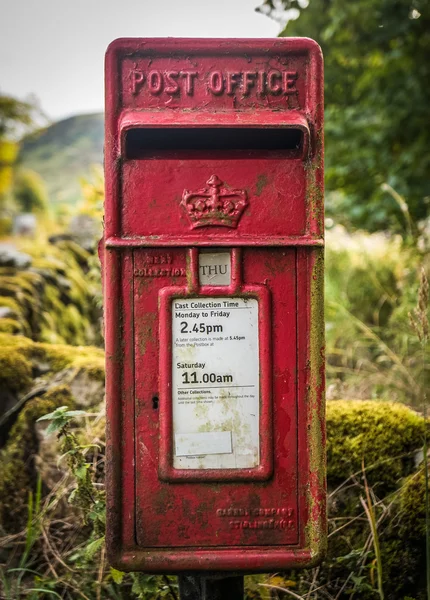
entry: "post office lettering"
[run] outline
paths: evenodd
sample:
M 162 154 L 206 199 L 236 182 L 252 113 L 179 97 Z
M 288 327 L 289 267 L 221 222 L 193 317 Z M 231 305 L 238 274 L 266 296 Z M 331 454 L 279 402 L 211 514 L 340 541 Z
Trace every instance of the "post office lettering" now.
M 144 93 L 154 96 L 164 93 L 171 96 L 179 96 L 184 95 L 193 96 L 197 86 L 202 86 L 209 96 L 248 96 L 254 94 L 260 96 L 270 95 L 275 96 L 280 95 L 289 96 L 298 94 L 296 83 L 299 76 L 297 71 L 278 70 L 274 69 L 266 71 L 262 70 L 232 71 L 225 72 L 215 69 L 203 75 L 197 71 L 185 70 L 174 70 L 166 71 L 154 69 L 148 71 L 135 69 L 130 72 L 131 91 L 134 96 Z

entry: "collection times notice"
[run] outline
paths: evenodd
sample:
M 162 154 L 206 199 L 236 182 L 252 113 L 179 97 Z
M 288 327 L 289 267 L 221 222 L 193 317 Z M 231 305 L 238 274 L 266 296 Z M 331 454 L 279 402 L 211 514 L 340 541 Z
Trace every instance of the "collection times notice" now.
M 172 385 L 174 452 L 174 469 L 212 469 L 251 468 L 259 465 L 259 364 L 258 301 L 254 299 L 229 297 L 176 299 L 172 301 Z

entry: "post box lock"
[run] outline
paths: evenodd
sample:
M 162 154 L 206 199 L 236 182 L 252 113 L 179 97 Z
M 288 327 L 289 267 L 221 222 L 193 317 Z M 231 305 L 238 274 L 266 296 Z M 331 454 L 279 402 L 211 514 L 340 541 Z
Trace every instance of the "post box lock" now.
M 257 572 L 316 564 L 325 548 L 324 385 L 322 298 L 323 207 L 322 64 L 320 49 L 311 39 L 286 38 L 274 40 L 178 40 L 172 39 L 116 40 L 108 49 L 106 59 L 106 194 L 103 254 L 106 343 L 107 446 L 107 543 L 110 560 L 117 568 L 150 572 L 212 571 Z

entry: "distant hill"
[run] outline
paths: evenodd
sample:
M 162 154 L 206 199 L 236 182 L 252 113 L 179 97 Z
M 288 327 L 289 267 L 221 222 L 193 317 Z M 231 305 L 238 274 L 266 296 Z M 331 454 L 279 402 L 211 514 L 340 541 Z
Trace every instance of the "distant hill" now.
M 79 178 L 90 175 L 91 165 L 103 163 L 104 114 L 90 114 L 74 116 L 55 123 L 25 138 L 22 144 L 19 161 L 22 166 L 33 170 L 40 174 L 46 184 L 50 202 L 53 207 L 60 204 L 75 204 L 81 197 Z

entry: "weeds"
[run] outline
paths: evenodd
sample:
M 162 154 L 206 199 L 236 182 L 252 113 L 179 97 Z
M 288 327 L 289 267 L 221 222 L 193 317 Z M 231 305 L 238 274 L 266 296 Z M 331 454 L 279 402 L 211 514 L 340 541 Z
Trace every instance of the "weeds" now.
M 68 498 L 70 504 L 78 508 L 83 516 L 84 524 L 90 529 L 89 534 L 80 546 L 73 549 L 73 553 L 68 558 L 69 563 L 74 564 L 77 571 L 83 576 L 83 570 L 92 569 L 94 576 L 95 600 L 101 600 L 107 590 L 115 599 L 132 598 L 143 600 L 154 600 L 158 598 L 169 598 L 177 600 L 175 580 L 166 576 L 151 576 L 138 573 L 126 574 L 115 569 L 107 569 L 105 550 L 106 505 L 104 487 L 95 481 L 97 465 L 88 460 L 91 451 L 100 451 L 99 445 L 94 443 L 82 443 L 72 429 L 75 418 L 89 417 L 87 413 L 77 410 L 71 411 L 64 405 L 51 413 L 40 418 L 39 421 L 51 421 L 47 432 L 55 432 L 60 442 L 61 460 L 66 459 L 70 474 L 74 482 L 74 486 Z
M 326 291 L 327 389 L 329 399 L 349 398 L 358 399 L 387 399 L 421 407 L 423 391 L 429 383 L 429 365 L 422 361 L 422 346 L 411 330 L 408 320 L 408 313 L 415 314 L 414 309 L 416 302 L 416 269 L 422 259 L 418 250 L 410 245 L 406 246 L 399 238 L 376 235 L 359 234 L 352 237 L 336 227 L 328 236 Z
M 26 538 L 33 540 L 25 568 L 20 581 L 21 588 L 3 596 L 9 600 L 17 600 L 26 596 L 33 600 L 61 596 L 63 600 L 133 600 L 178 599 L 175 578 L 123 573 L 107 566 L 104 551 L 104 510 L 95 510 L 95 504 L 105 502 L 102 483 L 103 443 L 99 433 L 103 420 L 103 414 L 91 415 L 61 407 L 41 421 L 50 421 L 48 429 L 60 436 L 62 477 L 42 502 L 35 496 L 31 504 L 33 513 L 32 526 L 4 542 L 3 547 L 26 548 Z M 387 559 L 392 553 L 401 564 L 402 558 L 398 554 L 407 543 L 407 537 L 399 538 L 399 520 L 403 519 L 398 497 L 403 487 L 393 488 L 393 475 L 397 478 L 409 474 L 407 467 L 416 451 L 405 444 L 405 452 L 394 451 L 397 446 L 386 446 L 387 450 L 376 464 L 366 463 L 366 469 L 358 470 L 341 483 L 331 477 L 329 539 L 330 554 L 325 564 L 316 569 L 292 574 L 257 578 L 247 578 L 248 599 L 296 597 L 305 600 L 344 600 L 351 597 L 363 600 L 378 598 L 378 573 L 382 574 L 385 597 L 391 600 L 404 600 L 404 595 L 392 595 L 392 587 L 386 583 L 398 568 L 388 565 Z M 396 410 L 386 403 L 391 419 L 384 419 L 382 403 L 331 403 L 336 410 L 329 421 L 332 438 L 329 457 L 332 464 L 336 462 L 336 452 L 348 453 L 347 446 L 332 444 L 344 435 L 344 427 L 350 428 L 350 418 L 357 421 L 356 429 L 351 432 L 351 443 L 356 445 L 363 432 L 375 445 L 389 439 L 380 427 L 397 428 L 390 435 L 403 443 L 411 436 L 400 434 L 398 420 L 409 426 L 413 438 L 421 429 L 420 418 L 410 411 L 410 426 L 407 417 L 408 409 L 401 407 Z M 372 533 L 369 519 L 360 500 L 361 495 L 374 512 L 374 528 Z M 18 553 L 9 565 L 8 582 L 19 577 L 11 569 L 20 567 L 19 557 Z M 67 496 L 74 502 L 72 509 L 64 505 Z M 379 567 L 374 541 L 379 538 Z M 366 446 L 357 450 L 366 457 Z M 86 524 L 80 526 L 79 521 L 86 516 Z M 413 556 L 413 550 L 409 549 L 406 556 Z M 378 498 L 371 486 L 378 489 Z M 395 537 L 389 532 L 393 526 Z
M 427 455 L 428 441 L 424 432 L 424 471 L 417 471 L 416 458 L 424 428 L 420 416 L 404 407 L 410 418 L 393 410 L 389 416 L 383 414 L 383 403 L 357 402 L 349 415 L 345 402 L 333 402 L 329 414 L 329 484 L 329 556 L 321 567 L 301 572 L 248 578 L 248 599 L 296 597 L 302 600 L 372 600 L 386 598 L 390 600 L 424 600 L 420 577 L 427 577 L 426 593 L 430 600 L 430 528 Z M 174 578 L 124 573 L 108 567 L 104 550 L 105 500 L 103 481 L 104 444 L 100 431 L 105 414 L 89 415 L 63 406 L 41 420 L 50 422 L 47 430 L 56 434 L 59 441 L 61 478 L 46 496 L 39 479 L 33 494 L 29 495 L 27 523 L 24 531 L 0 538 L 0 582 L 4 600 L 61 598 L 65 600 L 120 600 L 168 598 L 177 599 L 177 587 Z M 421 408 L 427 418 L 426 393 L 429 372 L 426 357 L 429 331 L 427 316 L 428 284 L 422 273 L 416 309 L 411 284 L 413 274 L 404 257 L 398 258 L 395 245 L 379 239 L 380 247 L 376 259 L 369 250 L 367 260 L 340 256 L 340 265 L 332 266 L 328 284 L 333 286 L 328 305 L 329 372 L 332 382 L 339 382 L 348 396 L 398 399 Z M 422 533 L 421 502 L 425 492 L 425 534 Z M 406 318 L 409 311 L 413 336 Z M 364 457 L 367 466 L 359 469 Z M 72 506 L 64 506 L 67 497 Z
M 53 590 L 43 587 L 23 587 L 23 579 L 30 574 L 39 579 L 40 573 L 31 568 L 35 558 L 31 555 L 35 545 L 38 540 L 41 533 L 43 513 L 41 506 L 42 492 L 42 485 L 41 478 L 38 477 L 35 495 L 31 490 L 29 494 L 27 507 L 28 509 L 27 524 L 25 532 L 25 537 L 24 548 L 18 562 L 18 567 L 14 568 L 0 569 L 0 579 L 2 586 L 3 593 L 2 600 L 16 600 L 22 596 L 23 592 L 32 600 L 38 598 L 40 593 L 53 597 L 62 598 L 59 594 Z
M 422 355 L 422 373 L 425 373 L 427 347 L 429 336 L 429 323 L 427 314 L 429 298 L 429 284 L 424 270 L 422 267 L 417 305 L 413 312 L 409 314 L 410 323 L 420 342 Z M 427 600 L 430 600 L 430 516 L 429 493 L 429 477 L 428 454 L 428 449 L 427 426 L 424 431 L 424 452 L 425 496 L 426 539 L 426 572 Z M 427 423 L 427 403 L 426 388 L 423 381 L 422 407 L 424 417 Z
M 377 521 L 375 514 L 375 508 L 371 496 L 371 490 L 368 484 L 364 468 L 364 460 L 363 463 L 363 474 L 365 494 L 365 499 L 360 495 L 360 501 L 366 514 L 369 524 L 374 548 L 377 573 L 378 589 L 379 596 L 381 600 L 384 600 L 383 586 L 382 581 L 382 564 Z M 371 571 L 371 579 L 373 584 L 373 579 L 372 575 L 373 571 Z

